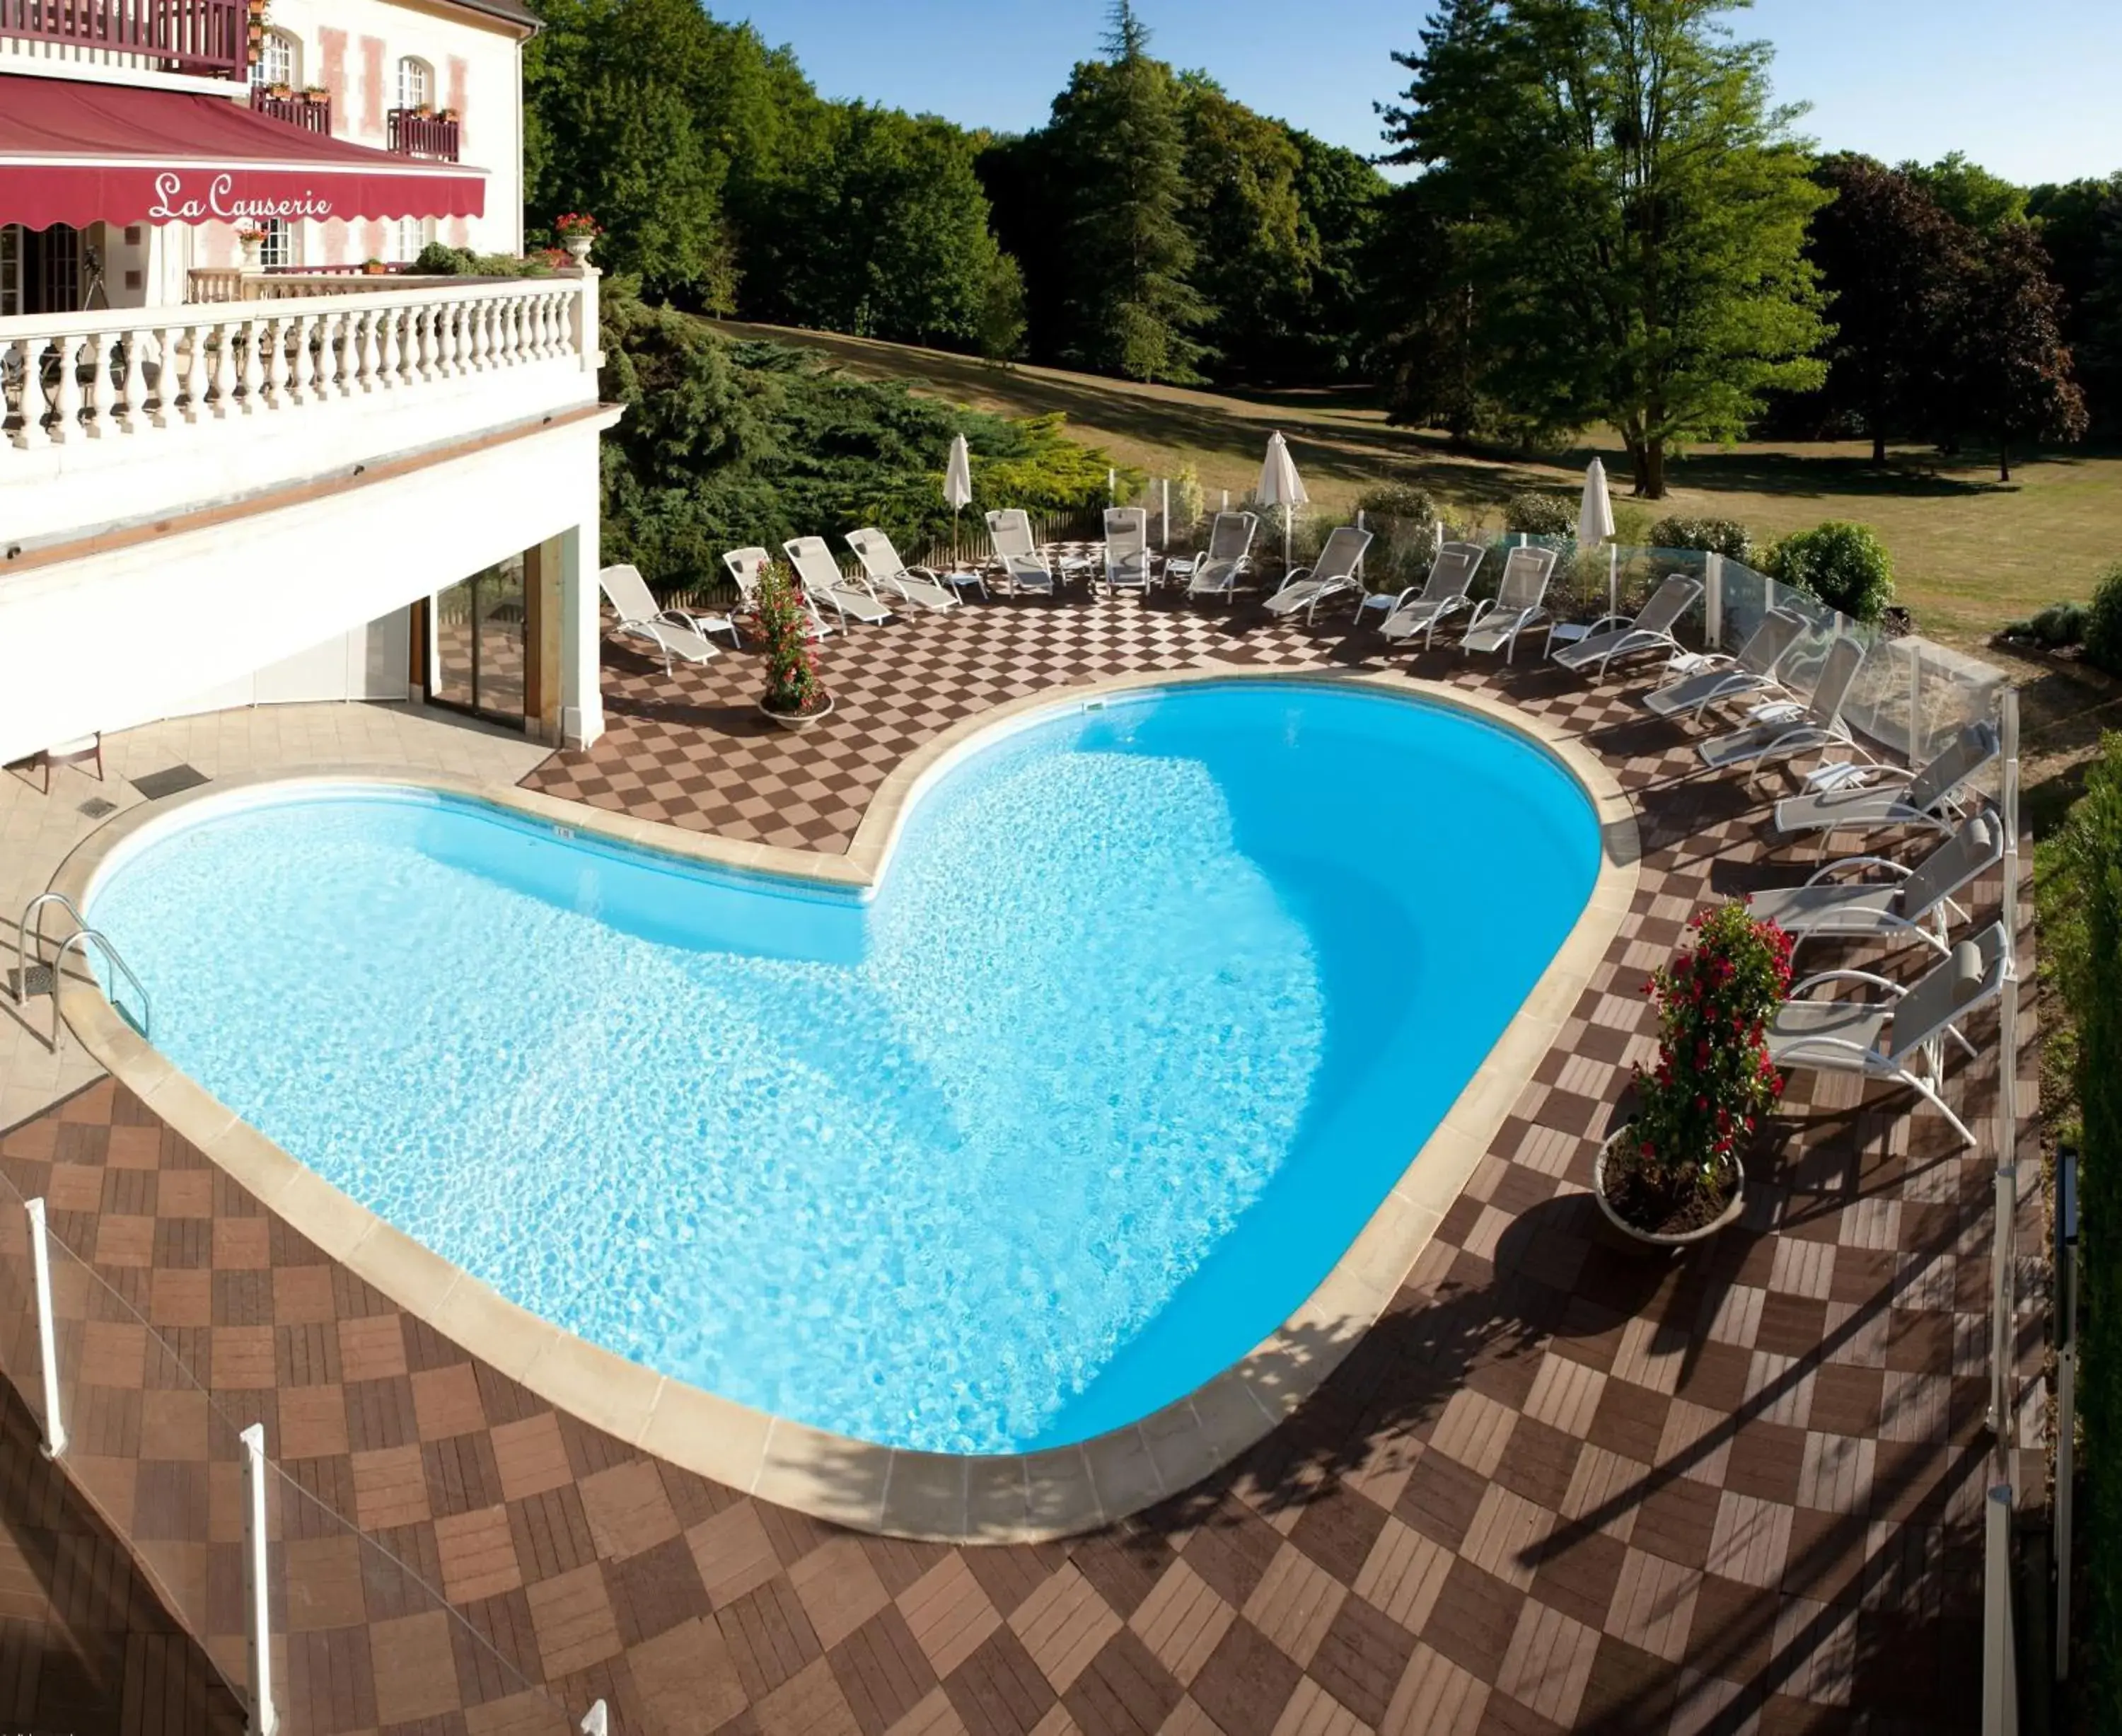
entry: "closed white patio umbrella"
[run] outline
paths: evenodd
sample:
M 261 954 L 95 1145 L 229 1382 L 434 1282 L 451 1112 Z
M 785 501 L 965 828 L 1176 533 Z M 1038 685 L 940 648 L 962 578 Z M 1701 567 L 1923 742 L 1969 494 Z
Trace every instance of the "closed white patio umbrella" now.
M 1277 430 L 1270 438 L 1255 495 L 1258 503 L 1265 508 L 1284 507 L 1285 570 L 1288 569 L 1292 545 L 1293 508 L 1308 503 L 1308 494 L 1294 465 L 1283 435 Z
M 954 437 L 950 450 L 943 484 L 944 498 L 954 512 L 952 550 L 954 560 L 958 554 L 957 519 L 960 512 L 973 497 L 969 452 L 965 437 L 961 433 Z
M 1577 534 L 1579 548 L 1592 548 L 1610 542 L 1615 529 L 1608 484 L 1602 461 L 1595 456 L 1587 470 Z M 1618 610 L 1618 550 L 1610 547 L 1610 614 Z

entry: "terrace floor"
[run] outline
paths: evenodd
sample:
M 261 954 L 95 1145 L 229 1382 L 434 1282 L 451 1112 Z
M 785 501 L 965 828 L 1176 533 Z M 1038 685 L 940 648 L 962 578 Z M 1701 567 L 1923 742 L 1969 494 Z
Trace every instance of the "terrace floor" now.
M 1750 1172 L 1744 1222 L 1687 1260 L 1652 1262 L 1610 1244 L 1585 1190 L 1598 1139 L 1651 1027 L 1640 985 L 1702 902 L 1797 872 L 1762 858 L 1760 802 L 1699 769 L 1687 732 L 1539 664 L 1503 671 L 1440 650 L 1412 672 L 1482 686 L 1564 723 L 1606 759 L 1639 807 L 1646 860 L 1636 910 L 1388 1314 L 1295 1417 L 1226 1473 L 1104 1534 L 1038 1547 L 946 1548 L 842 1532 L 662 1463 L 568 1418 L 456 1346 L 291 1233 L 111 1081 L 94 1082 L 0 1135 L 0 1170 L 22 1194 L 50 1199 L 55 1232 L 155 1323 L 234 1418 L 259 1420 L 290 1472 L 442 1587 L 485 1638 L 578 1712 L 601 1696 L 625 1732 L 1315 1736 L 1398 1733 L 1947 1731 L 1978 1724 L 1981 1501 L 1995 1462 L 1984 1426 L 1990 1166 L 1905 1099 L 1802 1075 Z M 610 731 L 591 752 L 551 756 L 522 774 L 521 745 L 462 732 L 484 774 L 691 830 L 839 852 L 890 767 L 948 724 L 1017 695 L 1095 676 L 1209 665 L 1324 667 L 1362 660 L 1333 628 L 1228 622 L 1160 599 L 1083 600 L 1005 602 L 834 636 L 823 651 L 836 715 L 800 737 L 758 718 L 750 657 L 671 673 L 617 645 L 607 655 Z M 492 1668 L 429 1618 L 371 1610 L 370 1619 L 290 1638 L 294 1730 L 500 1729 L 507 1711 Z M 139 1428 L 141 1380 L 105 1369 L 98 1462 L 107 1500 L 144 1509 L 179 1450 Z M 1950 1088 L 1979 1131 L 1997 1103 L 1993 1018 L 1982 1020 L 1985 1053 Z M 2029 1111 L 2035 1074 L 2029 990 L 2014 1074 Z M 430 754 L 429 722 L 385 712 L 409 756 Z M 245 765 L 341 764 L 316 742 Z M 217 1646 L 236 1629 L 225 1594 L 212 1617 Z M 2030 1200 L 2020 1246 L 2040 1247 Z

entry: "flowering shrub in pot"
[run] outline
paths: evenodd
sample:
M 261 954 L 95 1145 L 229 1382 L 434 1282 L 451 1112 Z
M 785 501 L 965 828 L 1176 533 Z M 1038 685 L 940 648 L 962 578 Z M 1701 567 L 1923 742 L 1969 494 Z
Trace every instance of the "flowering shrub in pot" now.
M 1653 976 L 1646 990 L 1658 1003 L 1660 1051 L 1656 1067 L 1636 1069 L 1634 1118 L 1609 1142 L 1599 1161 L 1596 1191 L 1609 1217 L 1626 1231 L 1658 1241 L 1699 1238 L 1735 1216 L 1743 1179 L 1740 1162 L 1746 1145 L 1783 1087 L 1766 1050 L 1766 1023 L 1789 990 L 1792 940 L 1778 926 L 1753 917 L 1743 901 L 1699 913 L 1690 924 L 1693 943 Z
M 767 682 L 760 705 L 768 717 L 784 727 L 801 728 L 830 713 L 834 701 L 821 681 L 816 653 L 809 641 L 810 616 L 786 571 L 778 564 L 769 564 L 752 597 L 758 633 L 764 643 Z

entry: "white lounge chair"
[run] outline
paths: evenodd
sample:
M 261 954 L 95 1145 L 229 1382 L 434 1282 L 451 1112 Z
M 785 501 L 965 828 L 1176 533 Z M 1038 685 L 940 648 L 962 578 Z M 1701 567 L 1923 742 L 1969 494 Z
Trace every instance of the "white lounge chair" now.
M 1692 653 L 1680 667 L 1680 677 L 1643 695 L 1646 707 L 1659 716 L 1673 717 L 1686 713 L 1697 718 L 1713 704 L 1754 694 L 1784 691 L 1774 671 L 1806 632 L 1807 622 L 1786 611 L 1766 611 L 1736 654 Z
M 661 652 L 666 674 L 671 671 L 674 657 L 702 664 L 719 654 L 690 616 L 682 611 L 662 609 L 657 604 L 642 575 L 633 564 L 623 564 L 603 569 L 599 574 L 599 584 L 619 617 L 618 632 L 622 635 L 645 640 Z
M 1983 719 L 1963 727 L 1949 745 L 1920 770 L 1881 765 L 1867 768 L 1868 782 L 1787 798 L 1778 802 L 1773 820 L 1778 833 L 1785 836 L 1816 831 L 1825 840 L 1837 832 L 1907 828 L 1949 831 L 1964 819 L 1969 800 L 1968 784 L 1975 776 L 1999 757 L 2002 744 L 1995 725 Z
M 1052 596 L 1057 590 L 1060 574 L 1035 543 L 1027 513 L 1021 509 L 998 509 L 987 512 L 985 515 L 996 560 L 1013 595 L 1026 590 Z M 1078 561 L 1079 570 L 1088 564 Z
M 1309 568 L 1297 569 L 1286 577 L 1282 587 L 1263 604 L 1268 612 L 1285 618 L 1302 609 L 1307 622 L 1312 620 L 1320 602 L 1337 596 L 1349 595 L 1361 600 L 1364 587 L 1356 573 L 1362 558 L 1372 540 L 1372 533 L 1351 526 L 1339 526 L 1330 534 L 1316 563 Z
M 1164 571 L 1166 580 L 1185 578 L 1189 597 L 1207 596 L 1232 597 L 1238 582 L 1250 573 L 1250 550 L 1259 522 L 1256 515 L 1245 512 L 1219 512 L 1213 520 L 1207 548 L 1197 555 L 1168 560 Z
M 893 611 L 882 602 L 866 578 L 843 576 L 823 537 L 808 536 L 784 542 L 783 547 L 806 593 L 815 607 L 832 606 L 844 622 L 852 620 L 873 624 L 892 620 Z
M 1104 576 L 1109 594 L 1124 587 L 1148 591 L 1152 580 L 1152 556 L 1147 543 L 1147 512 L 1141 508 L 1108 508 L 1104 513 L 1105 534 Z
M 1754 916 L 1775 923 L 1800 943 L 1810 938 L 1914 939 L 1942 953 L 1948 952 L 1949 920 L 1968 915 L 1956 898 L 2003 859 L 2003 827 L 1998 816 L 1985 812 L 1975 814 L 1913 868 L 1878 857 L 1859 856 L 1837 860 L 1819 869 L 1803 886 L 1757 891 L 1748 901 Z M 1846 883 L 1836 877 L 1858 870 L 1886 876 L 1884 882 Z
M 1850 687 L 1866 653 L 1864 647 L 1853 638 L 1842 634 L 1830 644 L 1818 681 L 1805 702 L 1780 702 L 1758 708 L 1754 724 L 1699 743 L 1698 751 L 1705 765 L 1721 770 L 1743 765 L 1748 768 L 1747 780 L 1750 785 L 1763 769 L 1800 754 L 1832 747 L 1861 754 L 1841 714 Z
M 1941 1095 L 1944 1042 L 1950 1037 L 1971 1058 L 1976 1052 L 1958 1023 L 2016 980 L 2008 938 L 2001 922 L 1959 945 L 1913 985 L 1903 986 L 1870 972 L 1845 970 L 1820 973 L 1797 985 L 1769 1023 L 1766 1036 L 1770 1061 L 1780 1069 L 1844 1073 L 1909 1088 L 1942 1113 L 1967 1146 L 1977 1144 L 1976 1138 Z M 1816 998 L 1808 992 L 1835 981 L 1859 983 L 1882 990 L 1890 999 L 1881 1002 Z
M 755 606 L 757 590 L 771 559 L 764 547 L 752 546 L 724 552 L 722 559 L 737 588 L 741 606 L 747 609 Z M 821 639 L 830 636 L 834 629 L 826 623 L 817 606 L 799 586 L 792 587 L 810 616 L 811 637 Z M 737 635 L 733 616 L 731 627 L 733 639 Z
M 1389 642 L 1410 639 L 1417 632 L 1423 634 L 1425 650 L 1430 647 L 1436 629 L 1457 613 L 1472 610 L 1475 605 L 1468 593 L 1487 552 L 1482 545 L 1463 542 L 1446 542 L 1439 547 L 1425 583 L 1419 590 L 1411 587 L 1392 600 L 1379 631 Z
M 858 558 L 872 585 L 894 593 L 918 606 L 936 611 L 959 607 L 960 599 L 932 569 L 923 568 L 908 569 L 899 557 L 887 534 L 875 527 L 865 527 L 847 534 L 844 540 Z M 984 597 L 984 584 L 977 573 L 970 575 L 972 583 L 979 584 Z
M 1557 561 L 1556 550 L 1523 545 L 1509 551 L 1496 597 L 1479 605 L 1470 616 L 1461 642 L 1465 652 L 1505 650 L 1507 663 L 1514 661 L 1516 643 L 1525 630 L 1550 630 L 1553 624 L 1543 601 Z
M 1685 653 L 1672 630 L 1700 597 L 1704 587 L 1699 581 L 1678 574 L 1668 577 L 1635 618 L 1609 615 L 1592 623 L 1585 637 L 1552 651 L 1552 661 L 1577 673 L 1595 670 L 1602 680 L 1615 660 L 1654 653 Z

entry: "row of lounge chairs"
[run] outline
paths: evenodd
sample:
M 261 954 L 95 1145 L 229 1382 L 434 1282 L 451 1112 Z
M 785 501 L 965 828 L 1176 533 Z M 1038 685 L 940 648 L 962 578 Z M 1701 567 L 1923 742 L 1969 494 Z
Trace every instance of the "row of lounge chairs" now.
M 1920 945 L 1937 958 L 1916 980 L 1903 985 L 1873 970 L 1823 970 L 1796 982 L 1765 1032 L 1770 1059 L 1780 1069 L 1841 1072 L 1910 1088 L 1942 1115 L 1967 1145 L 1976 1139 L 1942 1094 L 1946 1046 L 1975 1053 L 1961 1026 L 2014 981 L 2011 939 L 2001 921 L 1956 941 L 1954 927 L 1971 923 L 1971 889 L 2007 859 L 2003 817 L 1975 792 L 1975 780 L 2001 758 L 2000 735 L 1988 721 L 1965 725 L 1924 765 L 1904 769 L 1872 763 L 1856 742 L 1844 714 L 1865 648 L 1846 634 L 1831 640 L 1809 687 L 1800 692 L 1788 673 L 1807 633 L 1798 616 L 1769 611 L 1732 656 L 1673 653 L 1666 681 L 1643 695 L 1648 711 L 1674 720 L 1738 723 L 1698 743 L 1699 757 L 1713 770 L 1745 766 L 1749 778 L 1811 752 L 1822 758 L 1802 792 L 1777 802 L 1769 824 L 1779 843 L 1817 838 L 1823 859 L 1831 838 L 1858 835 L 1872 848 L 1824 864 L 1800 884 L 1755 892 L 1751 910 L 1784 929 L 1798 948 L 1824 940 Z M 1932 845 L 1919 860 L 1905 863 L 1889 853 L 1896 843 L 1928 838 Z

